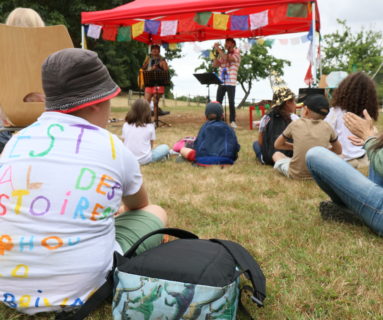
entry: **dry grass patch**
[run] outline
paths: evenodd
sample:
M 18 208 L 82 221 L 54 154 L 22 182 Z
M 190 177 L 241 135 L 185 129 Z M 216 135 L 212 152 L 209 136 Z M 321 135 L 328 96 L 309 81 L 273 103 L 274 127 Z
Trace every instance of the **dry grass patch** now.
M 247 304 L 259 319 L 383 319 L 383 240 L 364 227 L 322 221 L 317 210 L 320 201 L 327 200 L 327 196 L 311 181 L 291 181 L 277 173 L 270 167 L 261 165 L 255 161 L 252 145 L 257 136 L 257 132 L 248 130 L 248 109 L 238 111 L 240 127 L 237 132 L 241 148 L 239 159 L 233 167 L 196 168 L 187 163 L 176 163 L 174 159 L 141 167 L 152 202 L 162 206 L 168 211 L 170 226 L 188 229 L 203 238 L 220 238 L 238 241 L 252 253 L 263 269 L 267 280 L 267 297 L 263 310 Z M 157 128 L 157 143 L 172 144 L 184 136 L 197 134 L 198 129 L 203 122 L 203 107 L 181 105 L 166 107 L 173 113 L 163 118 L 173 126 Z M 112 318 L 108 307 L 104 307 L 88 319 L 107 320 Z M 29 319 L 1 307 L 2 319 Z M 114 117 L 123 118 L 127 110 L 120 104 L 114 110 Z M 110 124 L 110 130 L 120 136 L 122 122 Z M 35 319 L 49 319 L 42 316 Z

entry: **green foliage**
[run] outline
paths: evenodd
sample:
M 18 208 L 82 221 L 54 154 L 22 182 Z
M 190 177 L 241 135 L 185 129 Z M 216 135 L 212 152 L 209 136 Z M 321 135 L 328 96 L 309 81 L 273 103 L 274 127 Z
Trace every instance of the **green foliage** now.
M 345 20 L 337 20 L 341 27 L 336 32 L 329 34 L 323 36 L 322 51 L 324 55 L 322 62 L 323 73 L 327 74 L 333 71 L 345 71 L 349 73 L 357 71 L 364 71 L 370 74 L 374 73 L 382 62 L 383 60 L 382 54 L 383 52 L 382 45 L 383 35 L 381 31 L 376 31 L 363 29 L 356 33 L 351 31 L 351 28 L 347 25 Z

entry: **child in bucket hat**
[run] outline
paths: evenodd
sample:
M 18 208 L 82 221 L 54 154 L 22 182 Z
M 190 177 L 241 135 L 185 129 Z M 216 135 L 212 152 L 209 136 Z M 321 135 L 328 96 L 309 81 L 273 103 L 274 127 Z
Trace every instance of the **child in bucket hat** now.
M 223 121 L 223 110 L 222 105 L 218 102 L 211 102 L 206 105 L 205 112 L 206 122 L 200 129 L 197 137 L 192 148 L 182 148 L 180 152 L 183 157 L 188 160 L 194 162 L 198 165 L 206 166 L 211 165 L 223 165 L 225 164 L 232 165 L 238 157 L 238 153 L 240 148 L 235 132 L 227 123 Z
M 42 65 L 42 76 L 43 88 L 46 96 L 45 111 L 56 111 L 64 113 L 72 113 L 85 107 L 106 101 L 111 99 L 120 93 L 120 89 L 112 79 L 106 67 L 100 60 L 94 51 L 71 48 L 59 51 L 49 56 Z
M 290 122 L 300 118 L 295 113 L 296 108 L 295 95 L 288 87 L 279 87 L 274 91 L 273 98 L 272 108 L 267 114 L 263 116 L 260 122 L 258 140 L 253 143 L 253 148 L 258 160 L 263 164 L 273 165 L 274 163 L 272 156 L 276 151 L 274 147 L 275 140 L 280 135 Z M 281 150 L 285 155 L 291 157 L 293 153 L 289 150 Z
M 63 310 L 68 311 L 83 304 L 94 291 L 103 283 L 113 263 L 114 250 L 125 253 L 135 241 L 150 232 L 166 226 L 166 212 L 158 206 L 150 205 L 137 160 L 118 138 L 105 129 L 110 112 L 110 99 L 121 91 L 111 78 L 106 68 L 94 52 L 80 49 L 65 49 L 48 56 L 42 67 L 43 86 L 46 96 L 46 111 L 35 122 L 12 137 L 4 148 L 1 158 L 0 174 L 4 176 L 12 167 L 12 183 L 0 183 L 0 193 L 6 195 L 2 202 L 8 209 L 7 214 L 0 216 L 0 223 L 11 239 L 15 248 L 23 244 L 23 235 L 36 239 L 31 250 L 7 250 L 7 259 L 0 259 L 0 269 L 4 270 L 21 263 L 27 263 L 29 270 L 28 277 L 20 279 L 8 274 L 1 277 L 0 295 L 11 295 L 13 300 L 3 301 L 6 305 L 26 314 Z M 14 186 L 21 187 L 31 175 L 40 181 L 23 193 L 23 205 L 14 207 Z M 43 296 L 50 304 L 33 303 L 42 293 L 36 293 L 36 288 L 44 288 Z M 145 244 L 142 251 L 161 244 L 161 236 Z M 27 301 L 19 303 L 26 296 L 32 297 Z M 76 261 L 68 269 L 68 261 Z
M 330 150 L 337 154 L 341 154 L 342 149 L 337 136 L 331 125 L 323 120 L 329 111 L 329 105 L 328 101 L 322 94 L 309 95 L 305 100 L 302 112 L 302 118 L 290 123 L 287 127 L 275 142 L 275 148 L 283 150 L 293 150 L 293 156 L 289 157 L 278 151 L 274 153 L 273 158 L 275 162 L 274 168 L 281 173 L 290 178 L 297 179 L 312 179 L 311 175 L 306 167 L 305 158 L 307 151 L 313 147 L 318 146 L 327 147 L 331 145 Z M 291 139 L 293 143 L 287 141 Z

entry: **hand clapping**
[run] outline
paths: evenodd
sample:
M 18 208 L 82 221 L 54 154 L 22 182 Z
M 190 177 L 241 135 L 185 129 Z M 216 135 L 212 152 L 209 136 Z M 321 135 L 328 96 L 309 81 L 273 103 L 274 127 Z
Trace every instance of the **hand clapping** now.
M 347 112 L 344 116 L 344 122 L 346 126 L 356 137 L 349 137 L 352 143 L 356 145 L 362 145 L 362 141 L 364 142 L 367 138 L 374 135 L 373 121 L 365 108 L 363 111 L 364 119 L 354 114 L 355 113 Z

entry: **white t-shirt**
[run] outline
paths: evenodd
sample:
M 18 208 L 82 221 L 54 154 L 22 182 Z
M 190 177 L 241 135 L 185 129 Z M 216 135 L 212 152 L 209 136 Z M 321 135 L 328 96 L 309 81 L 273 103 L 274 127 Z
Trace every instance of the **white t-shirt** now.
M 134 124 L 129 124 L 125 122 L 122 129 L 122 137 L 125 145 L 136 157 L 139 163 L 143 165 L 151 162 L 152 158 L 151 147 L 151 141 L 154 141 L 156 139 L 155 132 L 155 128 L 153 123 L 147 124 L 142 127 L 138 127 Z
M 72 306 L 79 306 L 104 282 L 107 272 L 111 269 L 113 252 L 122 250 L 115 240 L 114 214 L 119 208 L 122 196 L 135 194 L 142 186 L 142 178 L 137 160 L 124 146 L 120 140 L 106 130 L 96 126 L 81 118 L 55 112 L 44 112 L 35 123 L 22 130 L 9 141 L 0 158 L 0 257 L 0 300 L 9 306 L 29 314 L 60 309 L 59 305 Z
M 348 111 L 342 109 L 338 107 L 331 107 L 329 113 L 324 120 L 331 125 L 338 135 L 338 139 L 342 146 L 342 153 L 343 157 L 346 161 L 362 157 L 366 153 L 362 146 L 356 146 L 352 144 L 348 137 L 353 135 L 345 125 L 343 118 L 344 114 Z

